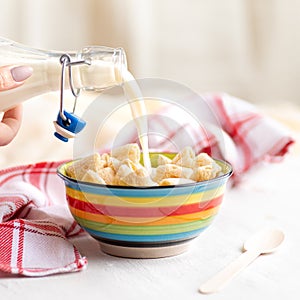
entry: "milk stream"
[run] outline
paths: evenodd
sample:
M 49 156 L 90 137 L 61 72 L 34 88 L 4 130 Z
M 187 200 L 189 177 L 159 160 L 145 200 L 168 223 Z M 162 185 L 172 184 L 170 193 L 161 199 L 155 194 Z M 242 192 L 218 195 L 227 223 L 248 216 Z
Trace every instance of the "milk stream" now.
M 127 70 L 123 70 L 121 75 L 123 80 L 123 89 L 128 102 L 130 106 L 132 117 L 135 123 L 136 128 L 138 133 L 139 139 L 143 153 L 143 162 L 145 167 L 150 174 L 151 170 L 151 163 L 149 153 L 148 129 L 147 116 L 147 112 L 146 107 L 141 90 L 137 82 L 131 73 Z

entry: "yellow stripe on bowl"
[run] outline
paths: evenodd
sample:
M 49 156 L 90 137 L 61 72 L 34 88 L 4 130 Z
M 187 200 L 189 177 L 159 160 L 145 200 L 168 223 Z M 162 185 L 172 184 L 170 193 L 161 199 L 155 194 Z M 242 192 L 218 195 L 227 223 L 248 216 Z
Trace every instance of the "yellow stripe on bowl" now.
M 193 194 L 187 195 L 174 195 L 162 197 L 146 197 L 142 198 L 136 197 L 118 197 L 114 195 L 98 195 L 80 191 L 73 189 L 69 187 L 66 187 L 66 191 L 67 195 L 71 197 L 85 202 L 104 205 L 116 206 L 120 206 L 135 207 L 138 205 L 138 207 L 155 207 L 176 206 L 184 204 L 191 204 L 199 202 L 204 202 L 220 196 L 224 194 L 225 188 L 225 184 L 215 189 Z

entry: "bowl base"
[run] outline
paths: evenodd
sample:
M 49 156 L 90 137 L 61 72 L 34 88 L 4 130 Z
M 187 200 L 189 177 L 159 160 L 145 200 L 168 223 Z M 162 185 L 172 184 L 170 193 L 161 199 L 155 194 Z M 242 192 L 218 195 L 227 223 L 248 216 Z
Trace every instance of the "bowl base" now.
M 141 258 L 146 259 L 157 258 L 161 258 L 179 255 L 187 251 L 190 245 L 191 240 L 187 242 L 174 245 L 158 247 L 128 247 L 116 245 L 109 244 L 104 242 L 99 242 L 101 250 L 105 253 L 114 256 L 128 258 Z

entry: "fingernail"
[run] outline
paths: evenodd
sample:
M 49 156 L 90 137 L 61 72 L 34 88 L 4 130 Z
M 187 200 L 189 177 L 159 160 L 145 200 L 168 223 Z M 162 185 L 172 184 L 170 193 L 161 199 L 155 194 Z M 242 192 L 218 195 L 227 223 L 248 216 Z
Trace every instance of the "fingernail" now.
M 11 74 L 13 78 L 16 82 L 21 82 L 25 80 L 32 75 L 33 69 L 31 67 L 25 66 L 17 66 L 19 67 L 15 67 L 10 70 Z

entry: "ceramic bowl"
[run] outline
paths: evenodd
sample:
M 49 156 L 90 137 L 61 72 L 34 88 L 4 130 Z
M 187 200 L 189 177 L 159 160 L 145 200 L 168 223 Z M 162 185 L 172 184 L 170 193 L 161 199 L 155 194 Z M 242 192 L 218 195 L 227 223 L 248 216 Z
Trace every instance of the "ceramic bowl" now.
M 64 181 L 66 189 L 66 197 L 71 214 L 83 229 L 100 242 L 100 246 L 102 251 L 115 256 L 141 258 L 153 258 L 177 255 L 187 250 L 191 241 L 207 228 L 213 221 L 220 207 L 227 182 L 232 173 L 232 167 L 224 161 L 215 160 L 221 166 L 224 174 L 214 179 L 190 184 L 171 186 L 145 187 L 110 186 L 78 181 L 67 176 L 65 172 L 66 166 L 71 165 L 73 161 L 62 164 L 58 169 L 58 174 Z M 156 153 L 151 153 L 152 166 L 155 163 Z

